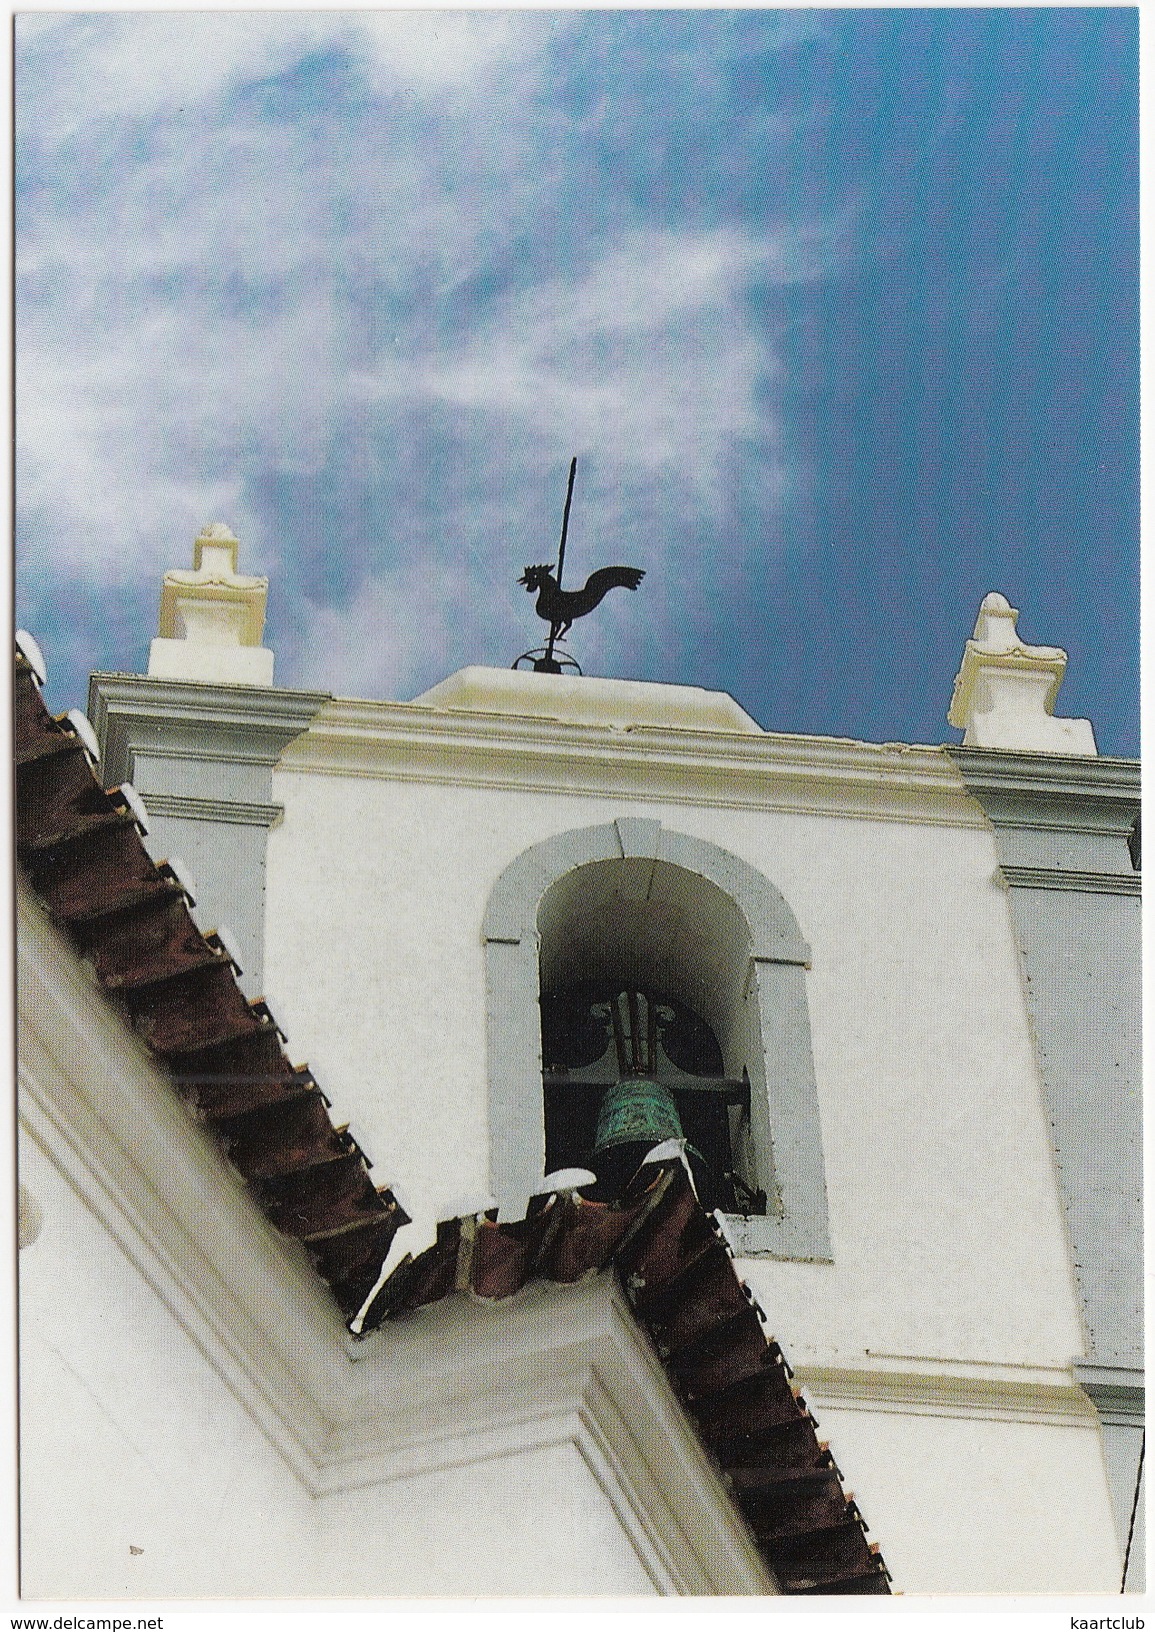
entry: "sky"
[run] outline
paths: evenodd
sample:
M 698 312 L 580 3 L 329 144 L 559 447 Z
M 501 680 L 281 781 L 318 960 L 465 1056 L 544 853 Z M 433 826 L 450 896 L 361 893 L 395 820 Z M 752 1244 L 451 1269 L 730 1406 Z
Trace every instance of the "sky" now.
M 208 521 L 226 521 L 241 540 L 240 570 L 270 577 L 267 635 L 279 684 L 407 700 L 466 663 L 506 666 L 546 634 L 518 576 L 556 556 L 570 457 L 579 458 L 564 574 L 568 588 L 612 562 L 646 570 L 637 594 L 614 590 L 568 641 L 585 672 L 727 690 L 765 728 L 881 741 L 956 742 L 944 715 L 982 595 L 997 589 L 1021 609 L 1020 636 L 1071 654 L 1057 713 L 1093 719 L 1101 753 L 1138 753 L 1138 22 L 1134 9 L 25 13 L 16 20 L 16 618 L 45 648 L 53 708 L 83 704 L 90 670 L 144 671 L 165 569 L 191 565 L 193 538 Z

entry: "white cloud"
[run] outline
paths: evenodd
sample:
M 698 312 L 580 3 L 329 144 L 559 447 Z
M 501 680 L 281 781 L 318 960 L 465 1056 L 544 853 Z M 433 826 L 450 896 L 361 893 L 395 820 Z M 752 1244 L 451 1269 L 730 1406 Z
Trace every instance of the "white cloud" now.
M 352 15 L 349 31 L 372 68 L 376 89 L 407 88 L 430 94 L 474 88 L 487 91 L 536 69 L 546 40 L 571 26 L 565 12 L 499 11 L 395 11 L 386 9 Z
M 479 225 L 455 190 L 454 162 L 462 144 L 433 136 L 423 149 L 404 121 L 351 117 L 334 154 L 294 124 L 238 114 L 196 125 L 170 123 L 173 110 L 294 62 L 308 50 L 345 41 L 381 81 L 460 93 L 501 67 L 500 96 L 519 104 L 546 26 L 511 13 L 486 23 L 469 14 L 216 13 L 21 18 L 20 100 L 42 144 L 79 132 L 93 141 L 63 190 L 31 189 L 19 221 L 18 463 L 20 506 L 53 518 L 60 552 L 82 574 L 130 573 L 155 556 L 161 538 L 224 510 L 244 525 L 239 493 L 251 468 L 317 472 L 363 406 L 357 373 L 382 350 L 364 337 L 372 316 L 365 307 L 408 295 L 418 257 L 437 286 L 468 273 Z M 515 142 L 501 167 L 490 163 L 482 209 L 490 226 L 500 220 L 503 180 L 519 161 Z M 113 116 L 130 119 L 142 135 L 126 154 L 124 132 L 97 133 Z M 412 348 L 413 336 L 403 333 L 389 355 Z
M 431 394 L 449 402 L 514 418 L 537 435 L 567 439 L 577 448 L 613 448 L 620 463 L 646 468 L 685 467 L 701 487 L 710 487 L 734 438 L 767 433 L 767 417 L 757 393 L 774 367 L 765 336 L 744 307 L 750 277 L 784 278 L 780 248 L 734 231 L 676 233 L 668 231 L 631 232 L 577 279 L 556 278 L 508 301 L 501 312 L 459 348 L 431 360 L 424 383 Z
M 481 624 L 487 620 L 491 608 L 478 604 L 477 585 L 461 562 L 439 559 L 431 552 L 419 551 L 392 570 L 365 578 L 349 605 L 339 607 L 313 604 L 309 607 L 301 656 L 293 672 L 293 683 L 308 688 L 335 689 L 348 696 L 410 696 L 458 665 L 457 653 L 478 649 Z
M 80 133 L 82 158 L 58 168 L 54 187 L 31 187 L 19 219 L 18 501 L 60 571 L 80 580 L 144 579 L 182 562 L 201 523 L 222 518 L 241 536 L 247 568 L 281 573 L 273 593 L 295 595 L 303 644 L 280 655 L 283 680 L 405 695 L 444 667 L 430 652 L 484 653 L 533 644 L 534 622 L 514 592 L 495 607 L 492 583 L 553 552 L 561 504 L 549 485 L 574 451 L 583 459 L 574 571 L 594 548 L 646 565 L 662 560 L 668 583 L 698 570 L 697 539 L 726 516 L 736 458 L 757 466 L 768 506 L 785 481 L 768 389 L 776 374 L 773 313 L 753 310 L 750 292 L 816 273 L 818 260 L 744 228 L 643 227 L 625 210 L 613 234 L 569 241 L 552 257 L 538 221 L 556 202 L 555 105 L 539 84 L 561 13 L 136 14 L 32 21 L 19 90 L 43 143 Z M 223 101 L 220 93 L 336 43 L 354 54 L 367 89 L 322 126 Z M 311 547 L 308 518 L 275 513 L 259 494 L 281 478 L 346 494 L 360 553 L 326 601 L 299 563 Z M 609 607 L 582 643 L 595 662 L 630 625 L 625 610 Z M 522 262 L 510 248 L 537 232 L 537 259 Z
M 374 341 L 365 337 L 367 319 L 407 287 L 435 244 L 434 302 L 446 285 L 453 244 L 462 239 L 456 275 L 471 262 L 470 226 L 451 187 L 399 160 L 386 188 L 421 195 L 417 208 L 387 220 L 349 210 L 366 157 L 352 155 L 352 180 L 336 181 L 299 149 L 285 155 L 280 133 L 247 130 L 224 142 L 226 163 L 162 150 L 128 177 L 112 203 L 42 220 L 24 234 L 18 381 L 21 504 L 52 511 L 80 572 L 132 571 L 154 556 L 160 539 L 225 509 L 237 529 L 249 519 L 236 512 L 244 472 L 253 468 L 318 474 L 355 437 L 370 445 L 376 428 L 386 458 L 390 427 L 435 409 L 461 412 L 464 439 L 498 435 L 532 461 L 557 443 L 645 477 L 678 469 L 703 499 L 718 487 L 734 439 L 773 431 L 759 391 L 774 367 L 765 332 L 744 307 L 749 279 L 783 277 L 781 251 L 740 233 L 631 232 L 584 270 L 523 289 L 463 330 L 429 332 L 425 312 L 399 314 Z M 222 299 L 221 281 L 231 273 L 257 291 L 250 299 Z M 125 538 L 123 517 L 139 518 Z
M 57 312 L 27 319 L 17 353 L 18 498 L 21 507 L 52 514 L 74 571 L 86 576 L 131 575 L 171 539 L 213 515 L 227 514 L 238 528 L 256 521 L 242 512 L 241 488 L 253 454 L 273 468 L 318 471 L 340 419 L 333 306 L 321 289 L 266 323 L 240 318 L 206 323 L 199 302 L 156 304 L 140 312 L 103 310 L 104 322 L 82 330 L 67 350 L 60 345 Z
M 564 13 L 383 11 L 141 11 L 122 13 L 19 14 L 15 21 L 24 95 L 35 95 L 38 134 L 49 143 L 67 140 L 97 122 L 146 119 L 157 114 L 213 102 L 240 85 L 287 72 L 312 53 L 341 50 L 362 69 L 374 92 L 399 91 L 426 97 L 485 88 L 531 66 L 548 35 L 565 26 Z

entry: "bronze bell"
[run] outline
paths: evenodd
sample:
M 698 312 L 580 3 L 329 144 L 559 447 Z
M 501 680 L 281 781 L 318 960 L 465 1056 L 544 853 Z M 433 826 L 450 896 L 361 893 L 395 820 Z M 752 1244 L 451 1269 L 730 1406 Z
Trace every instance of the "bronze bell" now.
M 612 1026 L 620 1080 L 605 1090 L 599 1110 L 591 1165 L 598 1175 L 600 1189 L 614 1195 L 621 1191 L 636 1172 L 646 1155 L 656 1146 L 670 1140 L 684 1140 L 684 1131 L 671 1088 L 656 1080 L 658 1024 L 666 1015 L 646 994 L 624 990 L 606 1006 Z
M 669 1088 L 657 1082 L 643 1078 L 624 1078 L 606 1090 L 599 1110 L 594 1148 L 595 1153 L 626 1143 L 645 1143 L 647 1150 L 669 1139 L 681 1139 L 684 1135 L 675 1100 Z

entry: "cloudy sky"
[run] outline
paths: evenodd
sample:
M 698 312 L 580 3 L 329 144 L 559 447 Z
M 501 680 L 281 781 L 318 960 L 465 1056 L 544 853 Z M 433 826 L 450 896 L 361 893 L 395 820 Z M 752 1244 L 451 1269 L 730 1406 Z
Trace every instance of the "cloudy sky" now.
M 1137 752 L 1137 21 L 1133 9 L 25 14 L 17 22 L 17 617 L 46 647 L 55 708 L 82 702 L 90 669 L 144 669 L 164 568 L 191 564 L 192 537 L 207 520 L 226 520 L 242 540 L 241 569 L 270 575 L 269 633 L 280 683 L 407 699 L 464 663 L 508 664 L 543 633 L 517 576 L 555 555 L 569 461 L 580 459 L 565 571 L 570 585 L 609 561 L 647 569 L 637 596 L 616 591 L 570 638 L 586 671 L 728 689 L 765 727 L 885 740 L 944 741 L 951 681 L 983 593 L 998 588 L 1022 609 L 1020 634 L 1072 654 L 1059 712 L 1093 718 L 1102 752 Z

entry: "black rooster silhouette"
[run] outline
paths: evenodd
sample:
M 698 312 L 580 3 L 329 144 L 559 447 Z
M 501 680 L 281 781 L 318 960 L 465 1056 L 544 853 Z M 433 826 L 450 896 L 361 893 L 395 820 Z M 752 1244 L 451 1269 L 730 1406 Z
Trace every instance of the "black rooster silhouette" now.
M 610 566 L 595 570 L 581 590 L 567 591 L 560 588 L 552 567 L 544 565 L 526 567 L 523 577 L 518 580 L 531 593 L 537 592 L 536 614 L 551 625 L 551 640 L 563 637 L 575 620 L 591 612 L 612 588 L 619 587 L 636 590 L 645 574 L 644 570 L 625 566 Z

